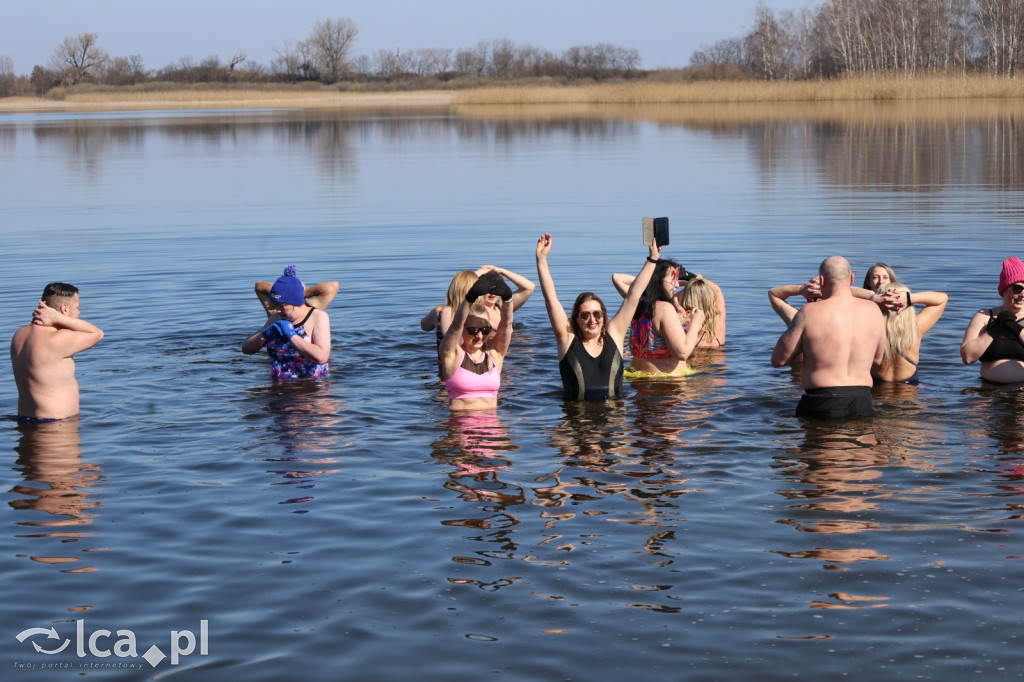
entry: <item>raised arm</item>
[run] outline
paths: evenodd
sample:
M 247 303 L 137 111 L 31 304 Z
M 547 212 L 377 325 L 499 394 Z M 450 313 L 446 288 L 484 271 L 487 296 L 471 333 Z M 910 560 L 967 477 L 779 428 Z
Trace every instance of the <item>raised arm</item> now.
M 924 334 L 935 325 L 943 313 L 949 297 L 944 293 L 933 291 L 913 292 L 911 298 L 913 305 L 923 305 L 924 307 L 916 316 L 916 324 L 920 335 Z
M 547 260 L 552 247 L 552 237 L 549 233 L 545 233 L 538 238 L 536 249 L 536 260 L 538 276 L 550 324 L 556 338 L 559 361 L 564 356 L 572 342 L 573 335 L 569 320 L 562 305 L 558 299 Z
M 340 288 L 339 282 L 335 281 L 317 283 L 304 289 L 304 297 L 310 306 L 321 310 L 325 310 L 337 294 Z
M 439 317 L 441 314 L 444 306 L 440 305 L 435 305 L 421 320 L 420 325 L 422 331 L 433 331 L 436 327 Z
M 532 281 L 525 277 L 509 270 L 491 265 L 485 265 L 477 271 L 479 275 L 489 270 L 495 271 L 503 277 L 509 280 L 516 288 L 512 293 L 513 310 L 519 309 L 532 295 L 535 289 L 535 285 Z
M 499 323 L 494 338 L 492 339 L 490 347 L 492 351 L 498 354 L 503 360 L 510 345 L 512 335 L 512 331 L 514 310 L 514 303 L 512 299 L 502 301 Z
M 613 285 L 620 295 L 625 298 L 629 289 L 635 278 L 634 276 L 623 273 L 613 273 L 612 277 L 611 277 Z
M 617 276 L 621 282 L 629 281 L 625 290 L 619 292 L 625 297 L 618 311 L 608 322 L 608 332 L 618 341 L 624 338 L 642 296 L 649 283 L 660 257 L 660 248 L 652 241 L 647 259 L 636 277 L 616 274 L 611 277 L 618 290 Z
M 772 367 L 781 367 L 791 364 L 794 358 L 800 353 L 804 327 L 804 312 L 800 310 L 795 313 L 787 329 L 780 337 L 773 350 L 771 361 Z
M 94 346 L 102 340 L 104 333 L 97 326 L 82 319 L 62 313 L 59 309 L 49 307 L 45 301 L 40 301 L 33 313 L 32 323 L 36 325 L 55 327 L 58 331 L 54 348 L 58 348 L 62 357 L 69 357 Z
M 787 325 L 791 324 L 797 314 L 798 309 L 790 304 L 787 299 L 800 293 L 801 287 L 806 285 L 789 284 L 774 287 L 769 290 L 768 294 L 772 308 Z

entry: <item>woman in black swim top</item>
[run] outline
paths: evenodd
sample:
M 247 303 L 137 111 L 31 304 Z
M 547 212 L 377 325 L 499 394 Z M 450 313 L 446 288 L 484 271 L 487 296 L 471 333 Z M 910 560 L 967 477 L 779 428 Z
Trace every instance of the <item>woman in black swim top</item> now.
M 649 281 L 659 258 L 659 250 L 656 244 L 650 245 L 650 255 L 630 287 L 617 313 L 609 320 L 604 303 L 593 292 L 584 292 L 577 297 L 572 309 L 571 318 L 567 316 L 557 296 L 547 260 L 552 244 L 552 236 L 546 232 L 538 240 L 536 250 L 537 269 L 549 319 L 557 341 L 560 374 L 563 385 L 563 398 L 568 401 L 597 400 L 623 397 L 621 388 L 623 369 L 622 352 L 625 335 L 641 296 Z
M 979 310 L 972 318 L 966 330 L 960 350 L 962 359 L 966 365 L 981 360 L 980 374 L 983 379 L 995 383 L 1013 383 L 1024 382 L 1024 341 L 1021 336 L 1024 331 L 1021 321 L 1024 316 L 1024 265 L 1018 257 L 1010 257 L 1003 262 L 998 289 L 1003 304 L 997 308 Z

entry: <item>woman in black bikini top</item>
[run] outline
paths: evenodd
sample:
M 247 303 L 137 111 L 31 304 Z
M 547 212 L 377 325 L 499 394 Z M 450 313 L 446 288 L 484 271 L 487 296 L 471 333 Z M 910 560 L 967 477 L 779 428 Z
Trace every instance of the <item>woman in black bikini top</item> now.
M 966 330 L 960 351 L 963 362 L 968 365 L 981 360 L 980 376 L 986 381 L 1003 384 L 1024 382 L 1024 343 L 1022 339 L 1024 311 L 1024 265 L 1018 257 L 1010 257 L 1003 262 L 998 290 L 1004 302 L 999 308 L 978 310 L 972 318 Z

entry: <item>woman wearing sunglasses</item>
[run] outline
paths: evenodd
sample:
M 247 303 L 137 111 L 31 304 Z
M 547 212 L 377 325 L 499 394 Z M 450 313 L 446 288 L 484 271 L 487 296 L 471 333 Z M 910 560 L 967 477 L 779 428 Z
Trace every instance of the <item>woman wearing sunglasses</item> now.
M 538 240 L 536 250 L 537 269 L 548 315 L 557 343 L 560 373 L 563 385 L 563 398 L 568 401 L 597 400 L 622 397 L 623 351 L 624 338 L 634 312 L 658 262 L 659 252 L 657 245 L 652 243 L 647 261 L 630 286 L 616 315 L 609 320 L 603 301 L 593 292 L 580 293 L 572 308 L 571 316 L 567 316 L 557 296 L 547 260 L 552 247 L 552 236 L 546 232 Z
M 1024 265 L 1018 257 L 1010 257 L 1003 262 L 998 288 L 1003 303 L 1000 307 L 980 310 L 974 314 L 966 330 L 960 351 L 963 362 L 968 365 L 981 360 L 980 374 L 983 380 L 1001 384 L 1024 382 L 1024 342 L 1022 338 L 1023 327 L 1020 319 L 1024 314 Z
M 501 368 L 508 349 L 511 335 L 513 315 L 512 290 L 496 270 L 491 270 L 479 277 L 458 307 L 438 349 L 441 371 L 448 394 L 451 409 L 458 412 L 492 410 L 497 407 L 497 395 L 501 380 Z M 481 298 L 490 295 L 501 299 L 500 318 L 493 339 L 487 344 L 492 328 Z

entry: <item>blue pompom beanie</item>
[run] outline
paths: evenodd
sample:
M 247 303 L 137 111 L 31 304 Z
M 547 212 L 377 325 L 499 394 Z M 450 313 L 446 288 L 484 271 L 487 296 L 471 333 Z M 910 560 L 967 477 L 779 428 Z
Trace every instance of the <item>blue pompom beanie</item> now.
M 276 280 L 270 291 L 270 300 L 275 303 L 281 303 L 300 306 L 305 304 L 304 289 L 302 282 L 297 278 L 297 271 L 294 265 L 289 265 L 284 270 L 283 275 Z

